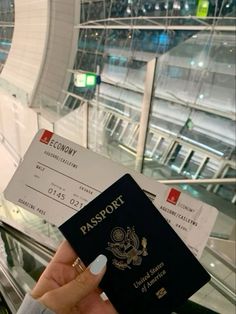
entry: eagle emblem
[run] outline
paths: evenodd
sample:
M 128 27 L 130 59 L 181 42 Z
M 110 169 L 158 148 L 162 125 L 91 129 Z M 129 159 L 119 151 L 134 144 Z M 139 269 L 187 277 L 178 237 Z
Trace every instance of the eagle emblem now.
M 141 246 L 140 244 L 140 240 L 135 231 L 135 227 L 129 228 L 128 226 L 126 231 L 120 227 L 115 227 L 111 232 L 111 240 L 114 242 L 108 242 L 107 250 L 111 251 L 116 258 L 112 260 L 113 265 L 117 268 L 121 270 L 125 270 L 126 268 L 131 269 L 130 265 L 134 265 L 139 266 L 142 262 L 142 256 L 148 256 L 147 247 L 147 240 L 143 237 L 141 240 Z

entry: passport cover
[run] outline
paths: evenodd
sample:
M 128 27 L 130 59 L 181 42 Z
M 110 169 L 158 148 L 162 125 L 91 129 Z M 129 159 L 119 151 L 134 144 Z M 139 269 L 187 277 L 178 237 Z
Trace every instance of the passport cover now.
M 100 286 L 120 314 L 168 314 L 182 304 L 194 293 L 210 280 L 210 276 L 175 232 L 130 175 L 126 174 L 63 224 L 59 228 L 82 260 L 88 266 L 100 253 L 108 257 L 107 269 Z

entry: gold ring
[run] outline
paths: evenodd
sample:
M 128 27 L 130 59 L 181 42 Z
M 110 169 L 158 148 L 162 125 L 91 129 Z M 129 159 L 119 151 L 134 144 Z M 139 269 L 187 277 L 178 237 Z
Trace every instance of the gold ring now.
M 78 256 L 72 265 L 72 267 L 74 267 L 78 273 L 80 273 L 84 271 L 85 269 L 82 264 L 82 262 L 80 258 Z

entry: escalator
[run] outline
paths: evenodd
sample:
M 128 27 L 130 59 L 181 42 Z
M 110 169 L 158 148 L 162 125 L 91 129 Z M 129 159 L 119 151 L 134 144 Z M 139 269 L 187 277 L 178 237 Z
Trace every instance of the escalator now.
M 6 302 L 5 303 L 5 299 L 4 299 L 2 294 L 0 292 L 0 314 L 10 314 L 11 312 Z
M 22 232 L 15 229 L 6 223 L 0 222 L 0 235 L 1 233 L 0 243 L 0 313 L 12 314 L 16 313 L 26 293 L 32 289 L 38 279 L 55 252 L 44 245 L 43 245 Z M 189 300 L 172 314 L 226 314 L 221 312 L 217 312 L 212 309 L 210 309 L 206 306 L 198 304 L 193 298 Z M 214 287 L 214 278 L 212 278 L 212 282 Z
M 0 308 L 0 313 L 16 313 L 26 293 L 31 290 L 50 260 L 54 252 L 23 233 L 15 229 L 8 225 L 1 222 L 0 225 L 0 232 L 1 236 L 0 241 L 0 301 L 1 299 Z

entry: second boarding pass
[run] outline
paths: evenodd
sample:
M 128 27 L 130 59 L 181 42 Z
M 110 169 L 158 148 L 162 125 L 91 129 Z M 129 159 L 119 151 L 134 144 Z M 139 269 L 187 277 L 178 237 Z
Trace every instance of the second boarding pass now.
M 63 223 L 113 183 L 126 173 L 128 173 L 132 176 L 168 222 L 197 258 L 200 258 L 216 219 L 218 213 L 217 209 L 201 201 L 197 200 L 174 188 L 166 186 L 133 170 L 129 169 L 64 138 L 50 131 L 43 129 L 38 131 L 27 151 L 22 162 L 16 171 L 4 192 L 5 198 L 19 206 L 24 208 L 53 224 L 59 226 Z M 145 221 L 145 210 L 144 213 L 144 223 L 149 223 Z M 130 196 L 135 198 L 135 194 Z

